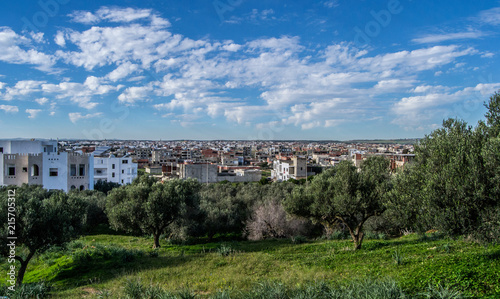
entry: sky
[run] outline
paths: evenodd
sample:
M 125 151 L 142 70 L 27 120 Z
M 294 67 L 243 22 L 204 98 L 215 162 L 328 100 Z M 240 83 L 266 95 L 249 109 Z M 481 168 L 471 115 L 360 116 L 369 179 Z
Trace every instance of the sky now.
M 460 118 L 474 126 L 485 114 L 484 102 L 500 88 L 500 1 L 430 0 L 329 0 L 321 1 L 253 0 L 131 1 L 21 0 L 2 2 L 0 12 L 0 138 L 159 139 L 324 140 L 420 138 L 440 127 L 444 118 Z

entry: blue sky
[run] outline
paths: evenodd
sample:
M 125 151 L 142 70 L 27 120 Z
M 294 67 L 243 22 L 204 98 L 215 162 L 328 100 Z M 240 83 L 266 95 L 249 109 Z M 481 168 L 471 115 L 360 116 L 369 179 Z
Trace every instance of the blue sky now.
M 3 2 L 0 17 L 0 138 L 173 139 L 311 139 L 332 140 L 421 137 L 439 127 L 445 118 L 458 117 L 474 125 L 484 114 L 483 102 L 500 89 L 500 38 L 500 2 L 496 1 L 364 0 L 286 1 L 210 0 L 188 1 L 105 1 L 43 0 Z

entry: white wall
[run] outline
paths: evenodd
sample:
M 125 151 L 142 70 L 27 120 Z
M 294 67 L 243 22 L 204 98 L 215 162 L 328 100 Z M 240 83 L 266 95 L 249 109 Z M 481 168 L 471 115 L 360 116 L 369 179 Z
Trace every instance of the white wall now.
M 64 152 L 59 154 L 54 153 L 48 154 L 43 154 L 43 165 L 42 169 L 43 177 L 43 187 L 46 189 L 54 189 L 63 190 L 67 193 L 68 161 L 68 154 Z M 50 168 L 58 168 L 58 175 L 51 177 L 50 174 Z

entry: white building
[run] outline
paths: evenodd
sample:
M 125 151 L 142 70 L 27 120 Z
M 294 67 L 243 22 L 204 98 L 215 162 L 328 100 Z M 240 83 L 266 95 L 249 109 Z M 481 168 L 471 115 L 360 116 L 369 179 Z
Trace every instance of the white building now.
M 98 181 L 112 182 L 122 184 L 130 184 L 138 175 L 137 171 L 138 165 L 137 163 L 133 163 L 131 157 L 123 157 L 119 158 L 115 157 L 94 157 L 94 167 L 93 172 L 94 184 Z
M 273 161 L 273 169 L 271 172 L 271 178 L 278 181 L 286 181 L 291 178 L 295 179 L 299 179 L 306 178 L 307 174 L 307 163 L 306 158 L 294 157 L 291 159 L 284 159 L 286 160 L 278 159 Z
M 93 160 L 91 155 L 65 152 L 61 153 L 57 152 L 57 141 L 31 140 L 0 140 L 0 168 L 2 172 L 0 176 L 0 185 L 15 185 L 19 186 L 25 183 L 27 184 L 40 185 L 49 190 L 62 190 L 66 192 L 73 189 L 84 190 L 93 189 Z

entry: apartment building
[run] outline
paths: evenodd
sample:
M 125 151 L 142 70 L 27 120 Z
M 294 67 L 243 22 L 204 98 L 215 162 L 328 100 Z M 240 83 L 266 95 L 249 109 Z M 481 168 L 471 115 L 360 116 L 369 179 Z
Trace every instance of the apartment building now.
M 94 157 L 94 182 L 101 181 L 108 182 L 112 182 L 124 185 L 125 184 L 130 184 L 136 178 L 138 174 L 137 170 L 138 168 L 138 164 L 133 162 L 131 157 L 119 157 L 121 158 L 110 156 L 112 157 Z
M 94 186 L 93 175 L 93 162 L 92 155 L 86 154 L 62 152 L 60 154 L 57 149 L 57 141 L 33 140 L 0 140 L 0 169 L 2 169 L 2 173 L 0 177 L 0 185 L 11 185 L 34 184 L 41 185 L 45 188 L 51 190 L 62 190 L 66 192 L 74 189 L 83 190 L 92 190 Z
M 281 157 L 273 161 L 273 169 L 271 172 L 271 179 L 278 181 L 286 181 L 291 178 L 295 179 L 299 179 L 306 178 L 307 174 L 307 162 L 306 158 L 299 157 L 295 157 L 289 158 L 291 157 Z

